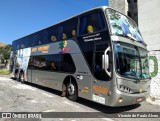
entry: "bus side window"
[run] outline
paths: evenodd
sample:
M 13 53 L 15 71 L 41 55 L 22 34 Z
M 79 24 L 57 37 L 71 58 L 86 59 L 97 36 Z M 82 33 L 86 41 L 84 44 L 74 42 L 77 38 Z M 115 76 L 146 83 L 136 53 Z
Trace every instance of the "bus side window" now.
M 56 26 L 51 26 L 51 27 L 47 29 L 49 38 L 49 43 L 51 43 L 59 40 L 59 25 L 54 25 Z
M 38 35 L 39 34 L 35 33 L 33 39 L 34 37 L 33 41 L 34 39 L 33 44 L 32 46 L 36 46 L 39 45 Z
M 49 42 L 49 38 L 47 29 L 46 28 L 43 32 L 43 44 L 48 44 Z
M 76 35 L 76 30 L 72 30 L 72 37 L 75 37 Z
M 77 18 L 73 18 L 64 22 L 60 25 L 60 35 L 62 39 L 63 40 L 72 38 L 76 36 L 76 32 L 77 28 L 78 20 Z
M 92 25 L 88 25 L 87 28 L 87 33 L 93 33 L 94 31 L 93 26 Z
M 41 31 L 40 31 L 36 34 L 38 34 L 37 38 L 38 36 L 38 45 L 41 45 L 45 43 L 43 39 L 44 34 L 43 36 L 44 33 L 42 29 Z
M 74 63 L 70 54 L 64 54 L 60 55 L 62 56 L 61 71 L 63 72 L 67 72 L 71 73 L 75 72 L 76 69 Z
M 56 36 L 52 35 L 54 36 L 51 36 L 51 41 L 53 42 L 57 40 Z
M 89 33 L 91 33 L 103 30 L 105 26 L 103 18 L 100 12 L 95 12 L 91 13 L 88 13 L 90 14 L 81 17 L 80 20 L 80 25 L 79 29 L 80 27 L 79 34 L 81 35 Z
M 64 33 L 63 32 L 62 38 L 63 40 L 67 39 L 67 35 Z

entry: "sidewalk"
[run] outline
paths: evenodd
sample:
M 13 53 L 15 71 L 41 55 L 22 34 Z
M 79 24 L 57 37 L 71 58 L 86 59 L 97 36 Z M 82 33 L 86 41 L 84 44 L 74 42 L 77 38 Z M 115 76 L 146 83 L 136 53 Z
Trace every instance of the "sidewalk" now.
M 160 100 L 159 99 L 155 99 L 153 102 L 149 96 L 146 100 L 146 102 L 151 104 L 154 105 L 159 105 L 160 107 Z
M 9 75 L 0 75 L 0 77 L 11 78 L 13 76 Z

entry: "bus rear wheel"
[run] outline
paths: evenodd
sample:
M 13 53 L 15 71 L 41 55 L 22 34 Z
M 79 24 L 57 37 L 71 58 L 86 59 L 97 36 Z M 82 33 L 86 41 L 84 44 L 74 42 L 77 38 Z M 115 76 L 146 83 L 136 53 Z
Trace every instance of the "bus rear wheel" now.
M 76 101 L 78 98 L 78 90 L 76 84 L 73 82 L 69 82 L 68 84 L 67 82 L 66 96 L 68 99 L 72 101 Z
M 24 73 L 22 71 L 19 76 L 19 80 L 21 83 L 25 83 L 24 77 Z
M 15 80 L 19 81 L 18 78 L 19 74 L 18 76 L 18 72 L 15 72 L 14 77 Z

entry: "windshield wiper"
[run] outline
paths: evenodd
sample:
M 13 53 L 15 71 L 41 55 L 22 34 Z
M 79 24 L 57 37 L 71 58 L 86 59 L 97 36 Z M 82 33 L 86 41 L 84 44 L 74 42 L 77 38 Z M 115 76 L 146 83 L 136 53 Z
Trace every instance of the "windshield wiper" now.
M 140 80 L 137 76 L 135 71 L 129 71 L 131 72 L 126 72 L 123 74 L 127 75 L 134 76 L 136 80 L 137 83 L 141 81 Z
M 137 80 L 137 82 L 140 82 L 140 80 L 137 76 L 135 71 L 130 71 L 133 73 Z

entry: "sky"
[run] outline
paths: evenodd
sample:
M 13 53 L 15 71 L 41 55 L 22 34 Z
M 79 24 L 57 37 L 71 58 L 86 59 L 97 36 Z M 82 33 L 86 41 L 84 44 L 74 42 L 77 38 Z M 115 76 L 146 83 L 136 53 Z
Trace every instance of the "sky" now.
M 108 6 L 108 0 L 0 0 L 0 42 L 2 42 L 8 44 L 12 44 L 12 41 L 42 29 L 50 26 L 66 19 L 85 11 L 92 8 L 100 6 Z

